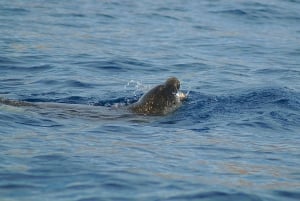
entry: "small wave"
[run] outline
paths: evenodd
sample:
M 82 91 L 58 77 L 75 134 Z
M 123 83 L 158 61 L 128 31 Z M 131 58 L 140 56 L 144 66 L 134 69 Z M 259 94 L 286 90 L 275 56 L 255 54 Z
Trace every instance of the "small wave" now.
M 23 62 L 20 61 L 15 59 L 12 59 L 5 57 L 0 56 L 0 66 L 4 68 L 5 66 L 14 64 L 14 65 L 18 64 L 22 64 Z
M 246 7 L 248 8 L 243 8 L 229 9 L 217 11 L 213 11 L 213 13 L 218 14 L 236 16 L 241 17 L 250 20 L 269 19 L 274 19 L 279 16 L 280 16 L 280 13 L 274 8 L 273 8 L 266 6 L 253 6 L 252 8 Z
M 295 74 L 300 74 L 300 71 L 298 70 L 291 69 L 281 68 L 271 68 L 273 69 L 267 68 L 263 68 L 265 69 L 260 69 L 255 71 L 255 73 L 264 75 L 265 74 L 275 74 L 273 75 L 280 74 L 288 73 Z
M 87 16 L 81 13 L 53 13 L 55 14 L 50 14 L 50 16 L 57 17 L 81 17 L 79 18 L 84 17 L 85 17 Z
M 64 83 L 64 84 L 71 87 L 80 88 L 92 88 L 93 86 L 93 84 L 80 81 L 76 80 L 69 80 Z
M 285 199 L 299 199 L 300 197 L 300 192 L 293 191 L 289 191 L 279 190 L 280 191 L 276 191 L 273 193 Z
M 156 11 L 161 12 L 169 12 L 176 11 L 183 12 L 187 10 L 183 7 L 181 6 L 177 6 L 179 7 L 160 7 L 156 9 Z M 170 4 L 169 6 L 171 6 Z M 174 6 L 173 4 L 172 6 Z
M 177 21 L 181 20 L 176 17 L 164 14 L 154 13 L 151 14 L 147 17 L 152 18 L 156 18 L 166 20 L 171 20 Z
M 247 15 L 249 14 L 245 11 L 240 9 L 229 9 L 231 10 L 226 10 L 218 11 L 217 13 L 229 14 L 241 16 L 243 15 Z
M 13 63 L 7 63 L 7 65 L 3 65 L 2 70 L 9 70 L 19 72 L 40 72 L 52 69 L 54 67 L 51 65 L 45 64 L 41 65 L 31 66 L 23 66 L 23 64 L 21 63 L 11 62 Z M 16 64 L 18 65 L 15 65 Z
M 27 9 L 21 8 L 1 8 L 0 7 L 1 15 L 5 15 L 9 16 L 14 15 L 14 16 L 21 15 L 21 16 L 29 13 L 31 12 Z
M 96 16 L 107 20 L 107 19 L 111 20 L 116 18 L 117 17 L 108 14 L 98 13 L 97 12 Z
M 100 69 L 109 72 L 125 72 L 131 70 L 131 66 L 134 65 L 138 65 L 138 63 L 132 61 L 124 60 L 110 60 L 106 61 L 96 61 L 80 62 L 73 63 L 76 65 L 82 66 L 90 68 Z
M 192 26 L 195 28 L 195 29 L 205 31 L 215 31 L 215 29 L 213 27 L 201 25 Z
M 193 91 L 190 91 L 188 99 L 179 110 L 174 113 L 176 114 L 166 119 L 162 119 L 160 123 L 165 124 L 176 123 L 180 125 L 191 126 L 191 129 L 194 129 L 193 125 L 199 123 L 205 127 L 212 122 L 215 126 L 219 123 L 228 125 L 229 126 L 250 127 L 268 129 L 281 129 L 285 130 L 296 129 L 300 123 L 300 93 L 283 88 L 263 88 L 261 89 L 254 89 L 247 92 L 235 94 L 218 96 L 207 95 Z
M 234 112 L 238 109 L 253 109 L 262 108 L 268 106 L 279 106 L 287 108 L 300 110 L 300 94 L 296 92 L 286 89 L 266 88 L 261 89 L 251 90 L 249 92 L 245 93 L 231 95 L 225 96 L 227 95 L 219 96 L 208 96 L 207 98 L 209 103 L 217 104 L 215 110 L 219 107 L 224 109 L 229 112 L 232 111 Z
M 59 154 L 51 154 L 49 155 L 41 155 L 35 156 L 31 159 L 35 160 L 48 161 L 62 161 L 67 160 L 67 157 L 64 156 Z
M 213 191 L 209 192 L 193 193 L 186 193 L 182 195 L 175 196 L 169 199 L 170 200 L 197 200 L 201 199 L 216 200 L 220 201 L 224 200 L 235 200 L 252 201 L 256 200 L 254 201 L 262 200 L 259 196 L 251 194 L 241 193 L 242 192 L 233 193 L 229 193 L 218 191 Z
M 5 185 L 0 185 L 0 189 L 11 190 L 19 190 L 21 189 L 26 190 L 24 189 L 29 190 L 33 190 L 33 189 L 38 187 L 34 185 L 22 184 L 7 184 Z

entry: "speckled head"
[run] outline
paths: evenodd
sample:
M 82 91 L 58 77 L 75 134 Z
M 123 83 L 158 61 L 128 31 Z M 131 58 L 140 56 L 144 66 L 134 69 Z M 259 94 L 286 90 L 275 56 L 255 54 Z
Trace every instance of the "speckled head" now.
M 170 77 L 170 79 L 169 77 L 165 83 L 166 88 L 172 91 L 172 93 L 176 94 L 180 88 L 180 81 L 175 77 Z
M 181 101 L 186 97 L 183 93 L 179 91 L 180 86 L 180 82 L 177 78 L 173 77 L 171 77 L 167 79 L 165 83 L 157 86 L 153 88 L 141 97 L 140 100 L 129 107 L 133 112 L 141 114 L 160 115 L 166 114 L 172 111 L 173 111 L 181 105 Z

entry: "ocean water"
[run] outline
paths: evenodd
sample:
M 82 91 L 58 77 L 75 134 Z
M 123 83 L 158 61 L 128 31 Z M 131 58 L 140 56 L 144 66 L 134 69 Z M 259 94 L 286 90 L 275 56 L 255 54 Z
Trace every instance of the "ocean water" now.
M 136 1 L 97 0 L 51 1 L 31 0 L 25 1 L 1 0 L 0 8 L 0 97 L 31 102 L 39 102 L 46 107 L 16 107 L 0 104 L 0 201 L 29 200 L 85 201 L 110 200 L 232 200 L 300 200 L 300 11 L 300 0 L 241 1 L 237 0 L 200 1 L 196 0 Z M 176 111 L 165 116 L 145 116 L 126 113 L 121 108 L 138 100 L 140 96 L 152 87 L 163 82 L 172 75 L 180 79 L 183 91 L 189 93 L 188 100 Z

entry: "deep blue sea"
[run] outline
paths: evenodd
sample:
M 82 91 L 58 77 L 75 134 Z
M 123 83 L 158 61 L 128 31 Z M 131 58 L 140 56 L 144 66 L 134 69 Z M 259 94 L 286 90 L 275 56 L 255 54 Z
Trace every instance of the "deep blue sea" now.
M 46 107 L 17 107 L 0 104 L 0 201 L 92 201 L 109 200 L 130 201 L 134 200 L 155 201 L 166 200 L 247 201 L 300 200 L 300 0 L 294 0 L 215 0 L 167 0 L 163 1 L 145 0 L 73 0 L 0 0 L 0 97 L 37 103 Z M 121 108 L 138 100 L 141 95 L 154 86 L 163 83 L 169 76 L 176 76 L 181 82 L 182 90 L 190 95 L 178 110 L 165 116 L 146 116 L 127 113 Z

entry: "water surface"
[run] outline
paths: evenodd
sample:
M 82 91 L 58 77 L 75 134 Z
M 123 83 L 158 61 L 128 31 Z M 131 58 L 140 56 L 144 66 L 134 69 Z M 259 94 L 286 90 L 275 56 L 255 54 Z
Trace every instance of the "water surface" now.
M 300 69 L 300 5 L 299 1 L 223 1 L 134 1 L 17 1 L 0 1 L 0 97 L 45 104 L 62 104 L 58 107 L 35 108 L 0 105 L 0 200 L 72 200 L 76 201 L 111 200 L 300 200 L 300 136 Z M 165 116 L 141 116 L 127 113 L 114 107 L 127 105 L 135 101 L 150 88 L 165 81 L 170 76 L 177 76 L 182 81 L 182 90 L 189 93 L 189 98 L 178 111 Z

